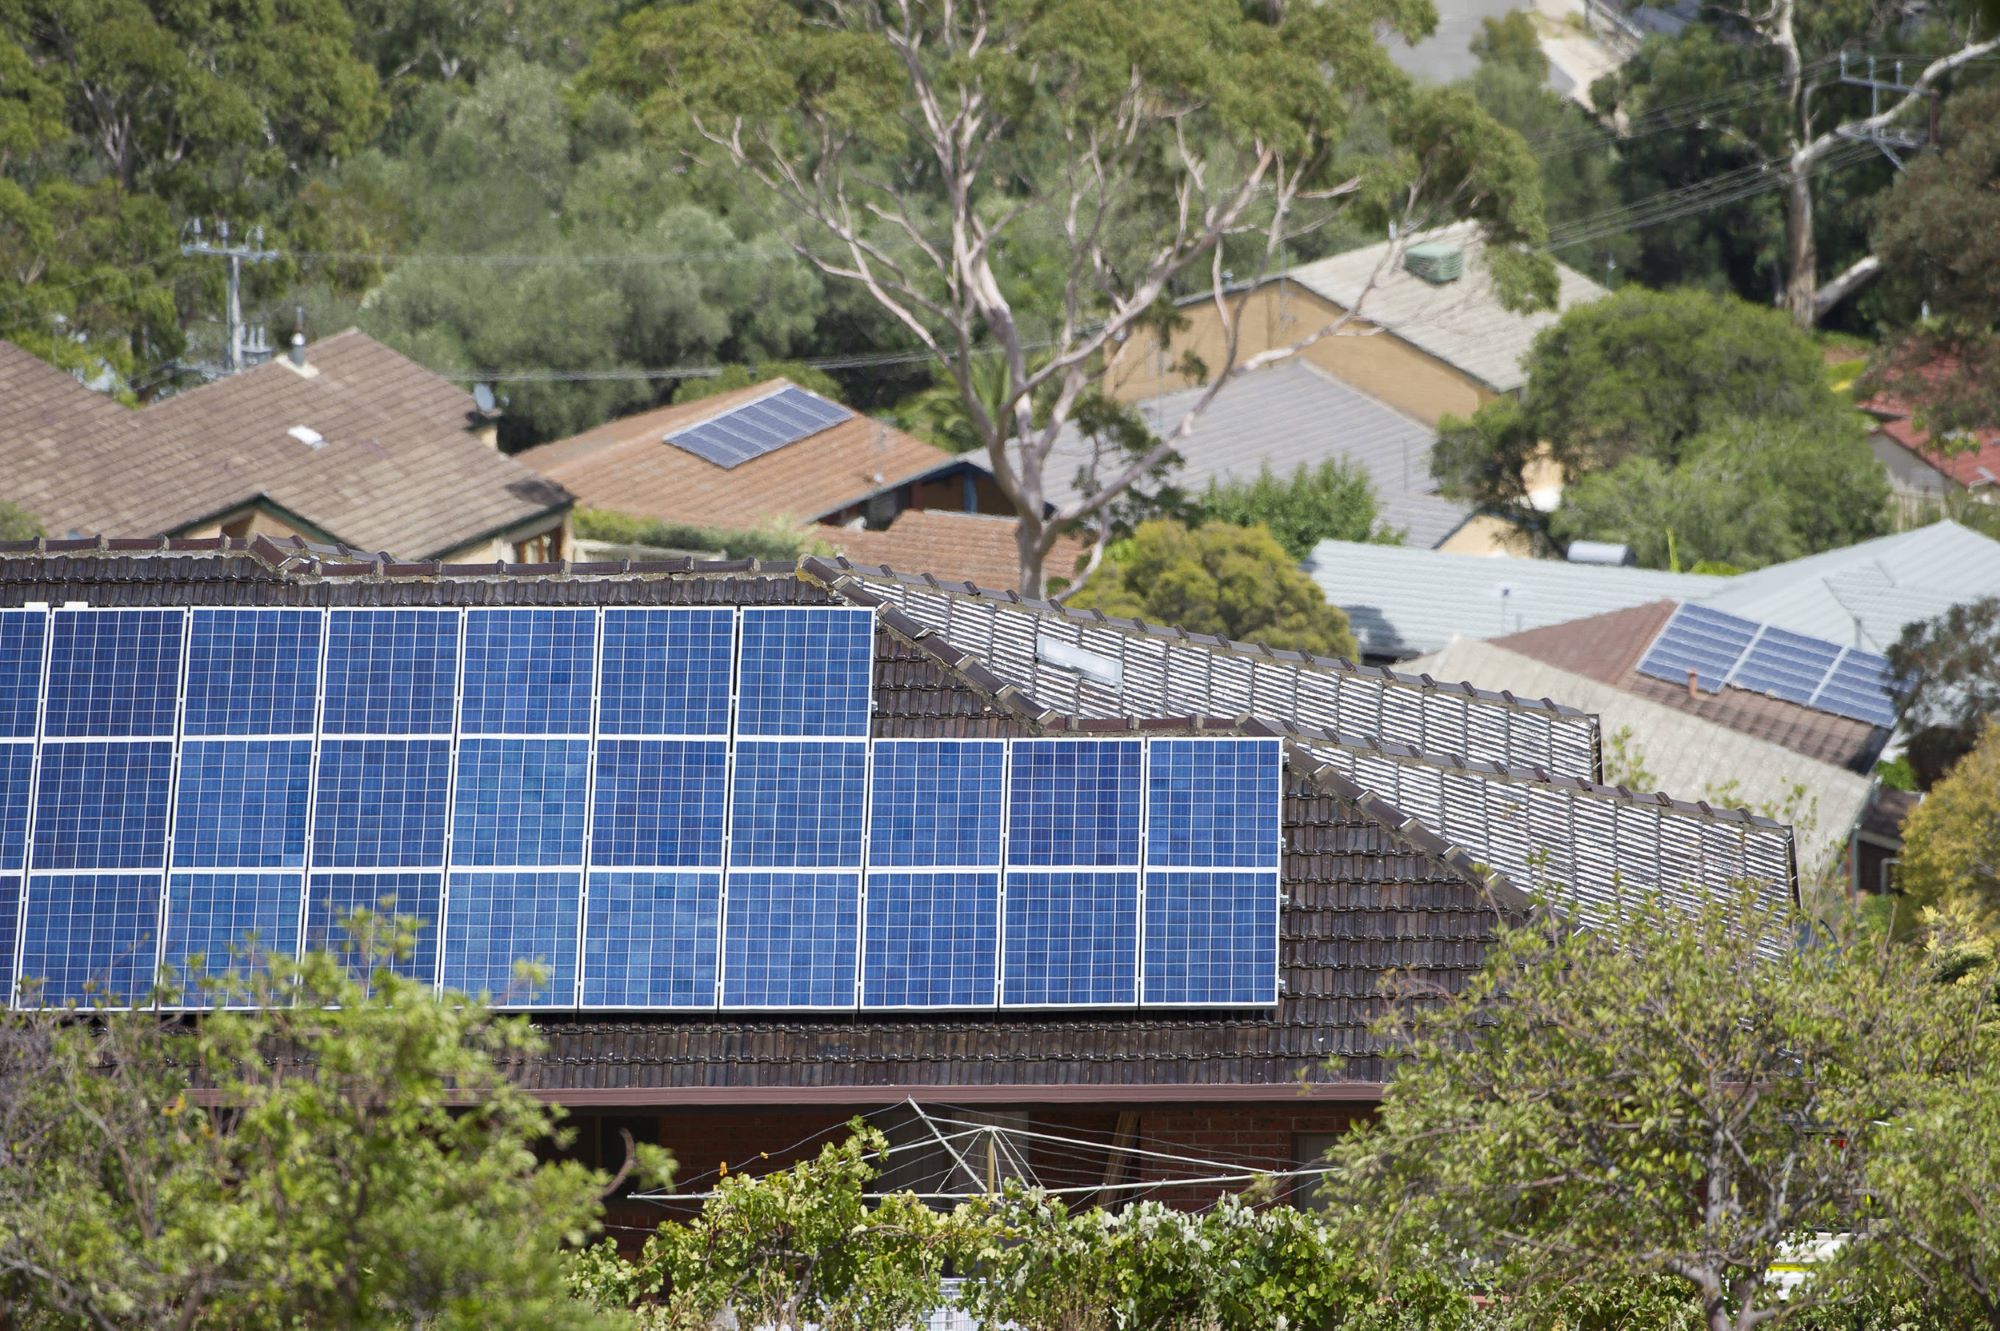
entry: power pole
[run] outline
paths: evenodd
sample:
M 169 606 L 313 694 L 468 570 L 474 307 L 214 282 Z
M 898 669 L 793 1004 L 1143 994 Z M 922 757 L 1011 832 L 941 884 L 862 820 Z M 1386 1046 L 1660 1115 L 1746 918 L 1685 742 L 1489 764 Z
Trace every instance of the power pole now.
M 263 249 L 263 227 L 253 227 L 249 235 L 250 244 L 230 244 L 230 225 L 225 221 L 216 222 L 216 241 L 204 240 L 201 223 L 198 219 L 190 223 L 192 239 L 181 246 L 183 256 L 223 257 L 227 260 L 226 337 L 222 373 L 233 374 L 245 368 L 245 334 L 241 306 L 241 272 L 243 262 L 269 262 L 279 257 L 277 251 Z
M 1858 57 L 1850 63 L 1849 53 L 1843 50 L 1840 54 L 1838 83 L 1869 89 L 1871 97 L 1870 120 L 1881 114 L 1883 93 L 1902 95 L 1916 91 L 1915 85 L 1905 80 L 1903 59 L 1884 60 L 1878 69 L 1877 56 L 1870 54 L 1865 57 L 1865 69 Z M 1888 126 L 1850 136 L 1872 142 L 1900 171 L 1905 165 L 1897 150 L 1913 152 L 1935 141 L 1937 133 L 1939 93 L 1931 88 L 1928 98 L 1929 121 L 1924 133 Z

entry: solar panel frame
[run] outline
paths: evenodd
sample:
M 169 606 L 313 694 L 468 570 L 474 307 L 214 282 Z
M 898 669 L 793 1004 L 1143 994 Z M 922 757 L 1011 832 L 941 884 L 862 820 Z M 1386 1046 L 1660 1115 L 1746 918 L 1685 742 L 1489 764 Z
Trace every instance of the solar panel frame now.
M 665 435 L 663 441 L 725 469 L 731 469 L 855 417 L 853 412 L 806 390 L 788 385 Z
M 586 885 L 586 917 L 580 966 L 578 1008 L 585 1010 L 648 1011 L 715 1010 L 717 1003 L 722 927 L 723 874 L 719 867 L 713 870 L 591 870 Z M 609 946 L 614 939 L 634 942 L 642 937 L 650 943 L 646 948 Z
M 1682 603 L 1649 646 L 1637 668 L 1640 674 L 1678 684 L 1685 681 L 1688 668 L 1696 668 L 1699 687 L 1713 694 L 1726 685 L 1884 728 L 1893 728 L 1896 718 L 1894 682 L 1886 677 L 1887 661 L 1872 653 L 1690 603 Z M 1698 648 L 1705 641 L 1716 648 L 1704 656 Z M 1740 640 L 1740 646 L 1731 657 L 1727 648 Z
M 461 690 L 454 730 L 462 737 L 589 735 L 592 730 L 596 683 L 598 612 L 585 609 L 481 608 L 466 611 Z M 544 669 L 541 678 L 531 673 L 537 664 Z
M 1757 622 L 1683 601 L 1655 637 L 1637 668 L 1640 673 L 1675 683 L 1684 683 L 1690 669 L 1696 670 L 1698 686 L 1711 693 L 1719 691 L 1756 636 Z
M 199 738 L 284 736 L 312 737 L 317 727 L 320 664 L 326 623 L 324 610 L 195 607 L 190 614 L 187 680 L 182 706 L 185 734 Z M 309 667 L 301 676 L 296 666 L 302 661 Z
M 268 963 L 257 965 L 260 958 L 298 956 L 300 908 L 304 893 L 303 870 L 203 870 L 169 872 L 161 955 L 157 963 L 163 976 L 171 966 L 182 989 L 180 1001 L 170 1006 L 184 1010 L 216 1007 L 200 981 L 228 970 L 268 970 Z M 198 976 L 190 963 L 195 955 L 204 959 Z
M 442 932 L 440 988 L 448 991 L 485 996 L 490 1006 L 502 1009 L 575 1008 L 583 870 L 579 868 L 452 869 L 448 876 Z M 522 961 L 548 967 L 547 982 L 529 990 L 516 977 L 516 968 Z
M 20 977 L 43 982 L 37 991 L 38 1006 L 103 1004 L 115 1008 L 143 1003 L 152 990 L 157 971 L 164 875 L 156 872 L 58 872 L 34 876 L 22 910 Z
M 187 612 L 181 608 L 91 608 L 57 610 L 50 620 L 51 663 L 45 675 L 42 732 L 44 739 L 172 738 L 176 732 L 185 649 Z M 113 712 L 123 699 L 124 711 Z

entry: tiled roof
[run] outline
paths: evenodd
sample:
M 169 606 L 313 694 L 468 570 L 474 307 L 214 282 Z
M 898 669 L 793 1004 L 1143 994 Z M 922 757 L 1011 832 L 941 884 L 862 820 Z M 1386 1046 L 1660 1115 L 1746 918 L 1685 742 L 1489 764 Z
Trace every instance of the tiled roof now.
M 1001 589 L 1014 589 L 1019 577 L 1015 518 L 944 510 L 907 509 L 882 531 L 823 527 L 810 533 L 816 541 L 823 541 L 857 563 L 926 573 Z M 1062 535 L 1045 564 L 1048 576 L 1067 578 L 1088 554 L 1087 541 Z
M 314 342 L 307 350 L 310 378 L 277 360 L 134 411 L 125 410 L 53 370 L 38 375 L 20 363 L 26 354 L 8 345 L 0 354 L 0 383 L 33 385 L 27 411 L 12 393 L 0 394 L 0 464 L 12 498 L 54 532 L 173 532 L 261 497 L 340 542 L 417 558 L 440 555 L 568 504 L 568 494 L 487 445 L 469 431 L 479 421 L 471 395 L 356 330 Z M 303 426 L 321 438 L 315 446 L 288 433 Z M 60 401 L 52 375 L 67 382 L 71 400 Z
M 1964 446 L 1955 442 L 1948 452 L 1934 447 L 1931 433 L 1918 427 L 1907 414 L 1879 421 L 1878 432 L 1901 446 L 1923 462 L 1960 485 L 1972 489 L 2000 484 L 2000 429 L 1985 429 L 1974 432 Z
M 1289 279 L 1346 309 L 1359 307 L 1362 318 L 1467 374 L 1496 392 L 1512 392 L 1526 382 L 1522 362 L 1538 333 L 1555 322 L 1562 311 L 1604 297 L 1608 291 L 1581 274 L 1558 263 L 1557 309 L 1532 313 L 1516 313 L 1502 306 L 1485 263 L 1479 225 L 1468 222 L 1369 246 L 1292 269 Z M 1439 242 L 1459 244 L 1465 250 L 1465 275 L 1447 284 L 1434 284 L 1405 270 L 1401 263 L 1409 245 Z
M 1344 610 L 1364 650 L 1371 655 L 1406 657 L 1439 650 L 1455 636 L 1491 638 L 1671 597 L 1694 600 L 1721 586 L 1725 579 L 1625 567 L 1470 555 L 1371 544 L 1327 541 L 1316 547 L 1304 565 L 1331 603 Z
M 1183 460 L 1172 476 L 1175 484 L 1195 495 L 1212 483 L 1251 481 L 1266 467 L 1281 478 L 1332 459 L 1347 462 L 1367 475 L 1378 501 L 1380 523 L 1406 530 L 1406 544 L 1427 549 L 1443 543 L 1472 515 L 1471 507 L 1440 497 L 1429 467 L 1436 431 L 1303 360 L 1294 359 L 1238 377 L 1218 391 L 1179 450 Z M 1059 437 L 1049 460 L 1046 483 L 1050 500 L 1063 505 L 1081 496 L 1080 476 L 1102 473 L 1086 441 L 1072 428 Z M 1138 403 L 1138 409 L 1157 434 L 1172 430 L 1205 390 L 1194 387 Z
M 1652 640 L 1673 614 L 1676 602 L 1665 600 L 1494 639 L 1494 645 L 1614 688 L 1650 702 L 1771 743 L 1819 762 L 1859 773 L 1869 773 L 1889 736 L 1868 723 L 1734 686 L 1690 695 L 1686 687 L 1638 673 L 1636 667 Z M 1607 710 L 1583 701 L 1582 705 L 1600 712 Z
M 1369 1025 L 1386 1010 L 1390 977 L 1440 995 L 1460 991 L 1481 963 L 1497 916 L 1526 908 L 1519 884 L 1559 881 L 1588 906 L 1628 883 L 1711 889 L 1740 876 L 1764 877 L 1775 894 L 1792 890 L 1789 832 L 1763 819 L 1607 788 L 1585 779 L 1456 756 L 1468 739 L 1492 748 L 1525 745 L 1569 766 L 1594 762 L 1594 721 L 1568 709 L 1161 630 L 817 560 L 794 567 L 743 561 L 520 566 L 367 563 L 265 541 L 51 542 L 0 548 L 0 604 L 80 600 L 95 604 L 414 605 L 857 604 L 877 611 L 875 735 L 1159 734 L 1210 731 L 1280 735 L 1289 742 L 1280 952 L 1286 989 L 1276 1009 L 1218 1013 L 813 1021 L 664 1014 L 638 1021 L 548 1021 L 551 1049 L 518 1072 L 534 1088 L 664 1104 L 680 1089 L 746 1097 L 864 1086 L 988 1087 L 1227 1088 L 1277 1095 L 1301 1077 L 1363 1095 L 1386 1076 L 1385 1052 Z M 1105 691 L 1037 663 L 1043 639 L 1118 660 L 1126 685 Z M 1441 752 L 1394 742 L 1393 733 L 1460 743 Z M 1326 715 L 1353 733 L 1338 733 L 1305 718 Z
M 524 452 L 521 461 L 574 492 L 580 505 L 669 522 L 725 529 L 752 529 L 776 522 L 803 523 L 830 515 L 911 480 L 954 467 L 960 459 L 892 427 L 859 414 L 819 432 L 728 469 L 665 442 L 665 436 L 785 387 L 788 381 L 776 380 L 615 420 L 572 437 Z
M 1549 663 L 1510 644 L 1589 623 L 1585 621 L 1490 643 L 1462 638 L 1410 665 L 1428 673 L 1526 693 L 1547 694 L 1596 714 L 1608 737 L 1629 731 L 1624 742 L 1662 789 L 1758 808 L 1783 809 L 1802 791 L 1815 819 L 1811 840 L 1799 849 L 1808 869 L 1824 869 L 1839 861 L 1849 829 L 1868 805 L 1872 783 L 1869 777 L 1734 726 L 1724 716 L 1673 705 L 1672 694 L 1687 702 L 1685 690 L 1668 690 L 1670 698 L 1661 699 Z M 1631 618 L 1636 612 L 1624 611 L 1597 619 Z

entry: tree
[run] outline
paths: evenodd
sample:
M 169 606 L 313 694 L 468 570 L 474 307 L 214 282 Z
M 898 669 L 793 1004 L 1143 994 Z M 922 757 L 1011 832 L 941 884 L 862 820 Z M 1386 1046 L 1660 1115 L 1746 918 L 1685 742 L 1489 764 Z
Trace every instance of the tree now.
M 1893 673 L 1905 682 L 1898 721 L 1909 737 L 1906 751 L 1922 787 L 1929 788 L 1976 744 L 1987 719 L 2000 714 L 2000 597 L 1988 597 L 1955 606 L 1932 619 L 1908 624 L 1887 654 Z
M 390 964 L 408 951 L 409 931 L 361 917 L 357 958 L 386 963 L 365 978 L 350 975 L 344 958 L 316 953 L 297 963 L 248 951 L 207 987 L 208 1000 L 240 1005 L 190 1023 L 148 1009 L 0 1014 L 0 1297 L 15 1324 L 59 1328 L 501 1327 L 553 1328 L 601 1324 L 562 1288 L 561 1250 L 595 1229 L 605 1178 L 572 1164 L 537 1165 L 533 1149 L 556 1135 L 558 1113 L 513 1086 L 503 1066 L 536 1046 L 525 1020 L 500 1017 L 459 995 L 443 1002 Z M 640 1148 L 650 1169 L 667 1167 L 656 1147 Z
M 1211 523 L 1191 531 L 1173 520 L 1146 521 L 1115 551 L 1107 568 L 1072 600 L 1076 606 L 1099 609 L 1108 615 L 1137 618 L 1282 649 L 1355 659 L 1359 651 L 1343 611 L 1327 603 L 1320 589 L 1264 528 Z
M 1359 1202 L 1350 1220 L 1392 1243 L 1407 1227 L 1469 1253 L 1482 1277 L 1531 1325 L 1547 1302 L 1629 1281 L 1671 1278 L 1699 1304 L 1700 1323 L 1712 1331 L 1802 1322 L 1815 1307 L 1838 1307 L 1844 1273 L 1874 1259 L 1882 1232 L 1868 1224 L 1869 1163 L 1920 1085 L 1963 1052 L 1968 1010 L 1978 998 L 1938 984 L 1902 948 L 1850 938 L 1802 951 L 1790 947 L 1794 920 L 1761 905 L 1753 893 L 1705 898 L 1698 910 L 1660 898 L 1633 898 L 1575 928 L 1556 888 L 1541 916 L 1505 929 L 1467 992 L 1441 1003 L 1414 992 L 1389 1025 L 1405 1049 L 1376 1125 L 1360 1128 L 1336 1146 L 1337 1178 Z M 1815 1232 L 1846 1235 L 1837 1262 L 1789 1298 L 1772 1284 L 1771 1264 Z
M 1396 534 L 1376 528 L 1376 499 L 1366 474 L 1340 461 L 1329 460 L 1312 469 L 1303 464 L 1287 479 L 1279 479 L 1266 465 L 1255 480 L 1210 485 L 1194 504 L 1191 518 L 1196 524 L 1221 523 L 1244 527 L 1263 526 L 1295 561 L 1304 560 L 1321 540 L 1361 541 L 1393 539 Z
M 1559 542 L 1585 539 L 1616 541 L 1631 545 L 1638 563 L 1648 567 L 1686 569 L 1706 562 L 1746 570 L 1856 543 L 1888 532 L 1888 478 L 1856 421 L 1843 418 L 1807 427 L 1767 417 L 1728 424 L 1687 441 L 1671 468 L 1648 456 L 1631 457 L 1608 471 L 1584 475 L 1568 488 L 1548 524 Z
M 1505 66 L 1541 82 L 1547 80 L 1549 69 L 1548 58 L 1542 49 L 1534 17 L 1526 10 L 1513 10 L 1502 16 L 1482 18 L 1480 30 L 1469 43 L 1470 52 L 1483 64 Z
M 1890 391 L 1920 411 L 1933 434 L 1987 427 L 2000 420 L 2000 335 L 2000 238 L 1983 217 L 2000 185 L 2000 86 L 1959 90 L 1947 103 L 1940 123 L 1939 150 L 1912 161 L 1881 204 L 1874 242 L 1890 279 L 1903 285 L 1932 312 L 1933 320 L 1889 341 L 1872 363 L 1863 391 Z
M 1243 5 L 1234 0 L 1181 0 L 1136 6 L 1114 0 L 1042 5 L 1000 0 L 922 6 L 903 0 L 834 0 L 811 9 L 766 0 L 729 0 L 709 5 L 656 7 L 630 17 L 593 63 L 594 81 L 641 97 L 654 127 L 691 150 L 732 164 L 781 223 L 793 248 L 828 276 L 860 284 L 953 382 L 1017 516 L 1022 592 L 1041 594 L 1044 562 L 1063 530 L 1094 520 L 1185 439 L 1201 409 L 1225 381 L 1290 349 L 1237 359 L 1234 286 L 1267 273 L 1297 234 L 1325 224 L 1347 200 L 1395 206 L 1405 222 L 1463 214 L 1484 222 L 1504 288 L 1527 304 L 1553 298 L 1553 268 L 1523 248 L 1541 238 L 1534 167 L 1521 145 L 1460 91 L 1416 87 L 1391 64 L 1376 31 L 1426 32 L 1434 16 L 1419 0 L 1376 0 L 1344 5 Z M 1089 495 L 1049 510 L 1045 462 L 1112 348 L 1154 325 L 1176 296 L 1206 296 L 1227 328 L 1230 348 L 1183 419 Z M 1359 108 L 1386 111 L 1396 151 L 1359 164 L 1340 151 Z M 996 414 L 975 385 L 970 364 L 988 350 L 1003 363 L 1008 384 Z M 1307 337 L 1339 333 L 1340 319 Z
M 0 500 L 0 540 L 29 540 L 45 534 L 40 522 L 30 514 L 16 505 Z
M 1819 351 L 1809 336 L 1790 326 L 1782 314 L 1731 297 L 1694 290 L 1659 292 L 1629 287 L 1607 298 L 1575 307 L 1538 335 L 1524 363 L 1527 384 L 1520 401 L 1506 397 L 1484 405 L 1471 419 L 1446 417 L 1433 456 L 1433 473 L 1447 494 L 1475 504 L 1507 511 L 1530 528 L 1545 521 L 1527 492 L 1533 467 L 1545 456 L 1570 483 L 1637 458 L 1649 459 L 1665 472 L 1679 465 L 1695 440 L 1744 421 L 1773 420 L 1838 439 L 1851 434 L 1850 413 L 1828 386 Z
M 1955 905 L 1987 931 L 2000 936 L 2000 721 L 1988 720 L 1979 743 L 1940 780 L 1911 814 L 1904 829 L 1904 846 L 1895 871 L 1896 888 L 1904 899 L 1903 925 L 1916 924 L 1923 910 Z

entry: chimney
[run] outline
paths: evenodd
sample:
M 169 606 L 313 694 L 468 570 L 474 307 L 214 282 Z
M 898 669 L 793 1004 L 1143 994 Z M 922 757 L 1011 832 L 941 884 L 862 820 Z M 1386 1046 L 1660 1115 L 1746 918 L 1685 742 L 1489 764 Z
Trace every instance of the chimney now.
M 1698 685 L 1698 673 L 1696 669 L 1691 668 L 1686 671 L 1688 697 L 1692 699 L 1699 700 Z
M 304 335 L 298 331 L 291 336 L 289 355 L 292 365 L 303 368 L 306 364 Z

